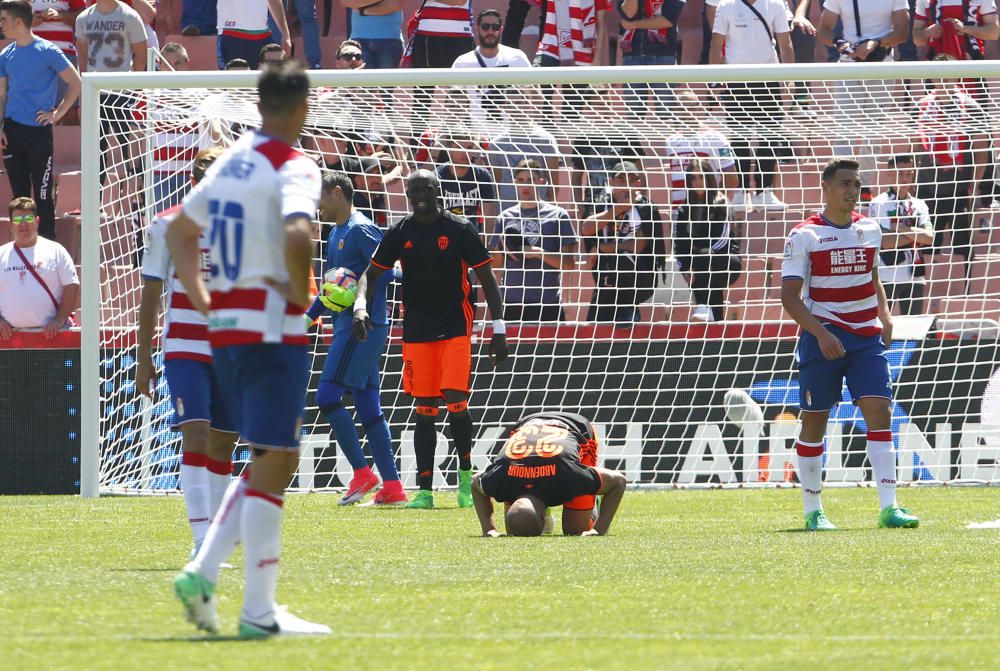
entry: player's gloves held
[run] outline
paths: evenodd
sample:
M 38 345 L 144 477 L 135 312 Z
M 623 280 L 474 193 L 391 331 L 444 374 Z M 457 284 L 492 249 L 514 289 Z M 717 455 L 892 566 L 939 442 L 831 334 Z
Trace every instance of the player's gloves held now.
M 356 288 L 347 289 L 332 283 L 322 283 L 320 291 L 319 300 L 325 307 L 333 312 L 338 313 L 351 306 L 354 302 L 356 298 Z

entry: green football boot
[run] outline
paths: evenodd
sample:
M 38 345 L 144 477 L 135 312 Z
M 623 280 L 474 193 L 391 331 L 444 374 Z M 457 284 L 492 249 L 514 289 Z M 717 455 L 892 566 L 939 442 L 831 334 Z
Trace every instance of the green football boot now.
M 887 507 L 880 512 L 878 528 L 918 528 L 920 520 L 908 510 L 897 505 L 893 505 Z
M 433 509 L 434 507 L 433 495 L 431 491 L 425 490 L 419 490 L 409 502 L 403 508 L 410 509 Z
M 458 482 L 457 503 L 460 508 L 468 508 L 473 506 L 473 502 L 471 484 L 473 473 L 472 469 L 466 470 L 458 470 Z
M 805 529 L 809 531 L 832 531 L 838 528 L 829 520 L 824 511 L 821 509 L 805 515 Z
M 216 586 L 199 574 L 192 571 L 183 571 L 174 578 L 173 583 L 175 594 L 182 603 L 187 621 L 191 622 L 199 629 L 212 634 L 217 634 L 221 628 L 217 612 L 217 600 L 214 592 Z

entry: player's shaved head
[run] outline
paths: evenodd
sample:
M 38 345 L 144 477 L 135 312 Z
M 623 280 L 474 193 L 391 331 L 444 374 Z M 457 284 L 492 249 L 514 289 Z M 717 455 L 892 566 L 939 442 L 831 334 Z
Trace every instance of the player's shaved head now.
M 406 195 L 413 213 L 419 217 L 430 217 L 438 214 L 437 203 L 440 192 L 440 181 L 435 173 L 425 169 L 421 169 L 409 174 L 406 185 Z
M 541 500 L 531 496 L 525 496 L 515 500 L 508 509 L 505 516 L 506 531 L 509 536 L 540 536 L 544 526 L 545 504 Z
M 423 189 L 429 185 L 437 191 L 440 189 L 440 183 L 438 177 L 434 172 L 424 169 L 419 169 L 410 174 L 407 179 L 407 191 Z

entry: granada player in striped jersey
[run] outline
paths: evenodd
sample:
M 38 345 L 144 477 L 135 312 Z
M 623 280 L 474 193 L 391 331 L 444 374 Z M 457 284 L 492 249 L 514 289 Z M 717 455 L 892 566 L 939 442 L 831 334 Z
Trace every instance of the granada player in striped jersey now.
M 313 251 L 311 220 L 320 198 L 320 172 L 315 163 L 292 146 L 299 139 L 308 111 L 309 80 L 301 65 L 289 60 L 266 65 L 257 83 L 261 130 L 247 133 L 219 159 L 187 197 L 168 228 L 167 237 L 177 273 L 194 308 L 207 316 L 213 361 L 227 407 L 243 439 L 250 443 L 253 455 L 249 473 L 230 486 L 199 553 L 173 581 L 188 618 L 199 628 L 214 633 L 220 630 L 214 593 L 220 566 L 241 541 L 244 547 L 245 593 L 239 624 L 240 638 L 262 638 L 275 635 L 330 634 L 330 628 L 303 620 L 274 605 L 281 549 L 284 492 L 296 467 L 310 363 L 303 314 L 311 301 L 309 292 Z M 207 289 L 201 273 L 199 241 L 204 230 L 210 241 L 210 279 Z
M 796 226 L 787 237 L 782 268 L 782 304 L 788 313 L 802 328 L 796 354 L 799 369 L 801 428 L 796 445 L 805 511 L 805 529 L 818 531 L 835 529 L 822 508 L 822 455 L 829 411 L 840 401 L 844 380 L 867 425 L 867 453 L 878 489 L 880 508 L 879 527 L 916 528 L 920 520 L 896 503 L 896 456 L 890 428 L 892 395 L 885 349 L 891 343 L 892 323 L 886 295 L 878 274 L 881 227 L 876 221 L 853 212 L 862 192 L 858 161 L 836 158 L 826 165 L 821 178 L 825 209 Z
M 193 559 L 201 547 L 210 524 L 230 483 L 232 470 L 232 454 L 237 434 L 225 406 L 216 376 L 213 371 L 207 319 L 194 309 L 174 271 L 166 243 L 166 230 L 180 208 L 176 207 L 160 213 L 151 224 L 142 262 L 143 285 L 139 307 L 136 388 L 143 395 L 153 399 L 156 373 L 152 357 L 152 346 L 164 283 L 168 284 L 167 305 L 162 340 L 164 367 L 174 413 L 172 429 L 182 432 L 182 457 L 180 471 L 180 482 L 194 539 Z M 203 178 L 207 169 L 223 153 L 221 147 L 201 150 L 192 165 L 191 180 L 195 185 Z M 201 271 L 206 274 L 209 269 L 209 251 L 204 236 L 201 240 Z

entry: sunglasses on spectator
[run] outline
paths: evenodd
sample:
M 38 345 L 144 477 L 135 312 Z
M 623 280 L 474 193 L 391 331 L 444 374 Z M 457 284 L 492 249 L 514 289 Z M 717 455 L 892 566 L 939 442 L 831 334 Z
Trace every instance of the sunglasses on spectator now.
M 340 60 L 345 61 L 361 61 L 363 57 L 360 52 L 343 52 L 339 57 Z
M 34 223 L 36 220 L 36 215 L 32 214 L 23 215 L 13 216 L 11 220 L 13 224 L 30 223 Z
M 502 23 L 496 22 L 498 23 L 480 23 L 479 28 L 484 31 L 501 31 Z

